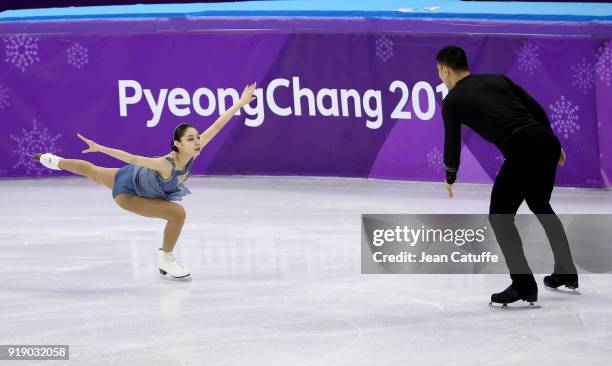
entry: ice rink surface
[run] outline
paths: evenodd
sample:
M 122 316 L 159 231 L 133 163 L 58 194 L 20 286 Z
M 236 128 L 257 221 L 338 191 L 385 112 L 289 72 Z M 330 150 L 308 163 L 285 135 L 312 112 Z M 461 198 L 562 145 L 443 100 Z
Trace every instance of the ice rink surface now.
M 161 220 L 143 218 L 122 210 L 113 201 L 109 190 L 81 178 L 0 181 L 3 194 L 0 216 L 0 344 L 70 344 L 70 361 L 24 361 L 1 364 L 146 365 L 528 365 L 609 365 L 612 354 L 612 275 L 581 275 L 581 296 L 562 295 L 543 290 L 540 277 L 539 310 L 505 311 L 488 308 L 490 293 L 503 290 L 510 282 L 506 275 L 360 275 L 360 215 L 364 213 L 487 213 L 490 185 L 456 185 L 454 199 L 448 199 L 442 184 L 335 178 L 261 177 L 193 177 L 187 182 L 193 194 L 183 200 L 189 215 L 176 251 L 178 259 L 192 270 L 192 282 L 177 282 L 159 278 L 155 262 L 164 224 Z M 556 189 L 551 203 L 558 213 L 612 213 L 612 192 L 600 190 Z

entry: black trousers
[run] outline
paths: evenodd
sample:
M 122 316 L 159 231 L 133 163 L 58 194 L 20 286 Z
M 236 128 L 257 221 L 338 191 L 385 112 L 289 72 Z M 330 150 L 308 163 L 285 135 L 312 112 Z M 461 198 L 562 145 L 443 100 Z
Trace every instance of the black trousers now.
M 489 213 L 489 219 L 507 264 L 514 286 L 532 288 L 536 285 L 524 253 L 522 242 L 514 222 L 515 213 L 525 200 L 529 208 L 537 217 L 544 229 L 551 246 L 555 262 L 554 273 L 576 273 L 567 238 L 562 224 L 549 203 L 555 181 L 557 165 L 560 157 L 561 149 L 560 142 L 552 132 L 542 126 L 536 125 L 517 132 L 509 141 L 504 151 L 505 161 L 495 180 L 492 191 Z

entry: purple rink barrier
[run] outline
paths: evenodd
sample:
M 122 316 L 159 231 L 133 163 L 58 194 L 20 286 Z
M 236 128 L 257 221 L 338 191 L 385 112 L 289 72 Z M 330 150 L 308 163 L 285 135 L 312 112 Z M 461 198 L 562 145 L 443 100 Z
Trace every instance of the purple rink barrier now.
M 44 169 L 27 155 L 50 151 L 64 157 L 81 158 L 84 145 L 76 136 L 77 131 L 99 143 L 141 155 L 156 156 L 169 152 L 172 131 L 179 122 L 190 122 L 204 131 L 250 81 L 258 81 L 257 100 L 241 112 L 205 149 L 193 168 L 193 174 L 226 175 L 241 174 L 364 177 L 427 181 L 443 181 L 441 100 L 445 92 L 438 79 L 434 58 L 440 48 L 450 43 L 466 48 L 473 73 L 504 73 L 521 85 L 539 101 L 550 116 L 555 131 L 567 153 L 568 161 L 558 172 L 557 185 L 580 187 L 609 187 L 612 169 L 610 141 L 612 121 L 612 45 L 609 26 L 591 23 L 594 35 L 585 33 L 583 24 L 550 25 L 564 31 L 529 35 L 503 34 L 444 33 L 453 27 L 432 29 L 432 22 L 382 20 L 336 31 L 284 29 L 254 30 L 252 18 L 243 30 L 222 29 L 223 20 L 212 20 L 213 28 L 206 18 L 180 19 L 57 21 L 0 23 L 0 35 L 5 54 L 0 65 L 0 118 L 3 132 L 0 136 L 0 177 L 29 177 L 69 175 Z M 462 159 L 458 182 L 490 183 L 504 161 L 499 151 L 464 127 Z M 123 163 L 100 154 L 88 154 L 84 157 L 101 166 L 120 167 Z M 266 19 L 258 19 L 258 29 L 266 29 Z M 573 25 L 577 30 L 575 37 L 566 35 Z M 476 25 L 463 22 L 464 32 Z

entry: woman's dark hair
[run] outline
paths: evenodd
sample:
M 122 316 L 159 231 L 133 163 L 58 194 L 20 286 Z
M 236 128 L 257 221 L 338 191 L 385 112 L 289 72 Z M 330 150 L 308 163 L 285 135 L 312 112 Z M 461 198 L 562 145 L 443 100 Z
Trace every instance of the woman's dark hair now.
M 195 128 L 193 125 L 185 123 L 180 123 L 182 124 L 177 125 L 175 129 L 173 134 L 173 138 L 171 142 L 171 147 L 173 151 L 178 152 L 178 148 L 174 145 L 174 141 L 179 141 L 180 143 L 180 140 L 184 135 L 187 129 L 190 128 Z
M 468 64 L 467 57 L 465 51 L 461 48 L 457 46 L 452 45 L 448 45 L 439 51 L 436 56 L 436 60 L 439 64 L 447 66 L 455 71 L 468 71 Z

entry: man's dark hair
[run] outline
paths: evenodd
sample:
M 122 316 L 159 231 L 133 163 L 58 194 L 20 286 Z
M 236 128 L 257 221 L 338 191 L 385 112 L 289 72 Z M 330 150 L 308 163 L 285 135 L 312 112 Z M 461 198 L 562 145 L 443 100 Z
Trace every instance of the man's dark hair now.
M 452 45 L 448 45 L 439 51 L 436 56 L 436 60 L 439 64 L 444 65 L 449 67 L 455 71 L 468 71 L 468 64 L 467 57 L 464 50 L 457 46 Z

